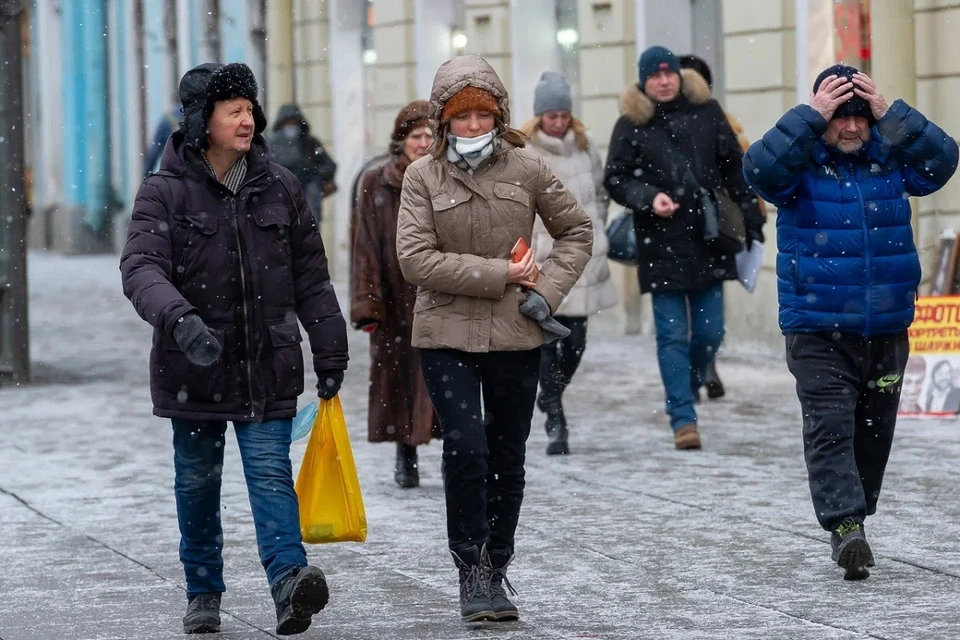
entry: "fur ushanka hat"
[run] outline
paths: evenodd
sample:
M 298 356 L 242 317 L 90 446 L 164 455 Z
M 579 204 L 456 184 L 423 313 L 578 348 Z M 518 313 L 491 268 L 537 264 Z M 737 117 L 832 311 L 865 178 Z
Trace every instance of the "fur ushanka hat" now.
M 260 134 L 267 128 L 267 120 L 258 100 L 258 84 L 252 71 L 246 64 L 240 63 L 221 64 L 215 63 L 205 63 L 188 71 L 181 80 L 179 87 L 179 93 L 184 115 L 181 128 L 185 135 L 186 144 L 201 149 L 207 149 L 208 143 L 207 123 L 214 109 L 216 102 L 238 98 L 246 98 L 253 104 L 254 128 L 256 134 Z

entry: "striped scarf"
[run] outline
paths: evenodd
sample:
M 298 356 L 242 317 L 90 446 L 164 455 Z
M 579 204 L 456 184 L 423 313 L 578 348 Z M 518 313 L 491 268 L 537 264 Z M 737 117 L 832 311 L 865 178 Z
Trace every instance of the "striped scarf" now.
M 222 180 L 219 179 L 214 169 L 208 160 L 206 154 L 203 152 L 203 159 L 211 175 L 229 189 L 232 193 L 236 194 L 244 180 L 247 172 L 247 160 L 245 155 L 240 158 L 226 173 Z

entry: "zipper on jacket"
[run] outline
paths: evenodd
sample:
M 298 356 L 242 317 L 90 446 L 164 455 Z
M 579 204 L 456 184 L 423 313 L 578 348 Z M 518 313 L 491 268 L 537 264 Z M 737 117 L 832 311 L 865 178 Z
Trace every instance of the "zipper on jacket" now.
M 238 214 L 235 196 L 231 195 L 230 199 L 233 225 L 235 233 L 236 244 L 240 263 L 240 273 L 243 304 L 244 326 L 244 336 L 246 347 L 246 366 L 248 378 L 248 396 L 250 404 L 250 417 L 255 419 L 255 413 L 252 380 L 252 352 L 249 334 L 250 319 L 244 265 L 244 258 L 238 220 Z
M 855 175 L 851 176 L 849 169 L 844 172 L 848 174 L 848 179 L 852 182 L 856 189 L 862 212 L 864 243 L 864 252 L 866 273 L 865 274 L 865 293 L 864 336 L 870 336 L 871 313 L 870 304 L 871 264 L 871 256 L 869 236 L 869 228 L 867 218 L 867 207 L 860 187 Z

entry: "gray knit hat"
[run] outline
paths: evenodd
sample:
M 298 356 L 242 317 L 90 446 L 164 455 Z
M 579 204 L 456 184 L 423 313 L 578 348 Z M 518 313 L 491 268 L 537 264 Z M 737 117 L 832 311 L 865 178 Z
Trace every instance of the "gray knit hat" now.
M 548 111 L 572 111 L 572 100 L 570 87 L 563 75 L 557 72 L 545 71 L 541 76 L 535 88 L 534 103 L 534 115 L 539 116 Z

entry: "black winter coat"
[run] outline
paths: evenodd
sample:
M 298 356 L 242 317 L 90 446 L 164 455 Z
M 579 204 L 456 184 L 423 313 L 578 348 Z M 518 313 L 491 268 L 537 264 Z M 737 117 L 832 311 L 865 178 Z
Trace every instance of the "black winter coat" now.
M 742 176 L 742 149 L 720 105 L 712 99 L 706 81 L 693 70 L 683 70 L 681 95 L 671 103 L 657 104 L 647 97 L 635 83 L 628 86 L 621 95 L 621 116 L 613 130 L 605 172 L 605 185 L 612 199 L 633 212 L 639 252 L 639 277 L 642 292 L 697 291 L 736 277 L 734 255 L 717 256 L 704 239 L 704 222 L 697 196 L 697 184 L 710 190 L 725 190 L 743 208 L 748 229 L 754 238 L 761 238 L 763 218 L 755 197 Z M 652 211 L 653 199 L 658 192 L 666 192 L 681 207 L 669 218 L 661 218 Z
M 293 417 L 305 383 L 299 319 L 308 332 L 315 371 L 345 370 L 348 361 L 346 327 L 329 275 L 325 250 L 299 183 L 287 169 L 269 161 L 264 140 L 258 134 L 247 156 L 248 174 L 236 196 L 209 174 L 198 151 L 183 144 L 184 135 L 177 131 L 166 144 L 159 172 L 147 178 L 138 192 L 120 265 L 124 291 L 141 317 L 155 327 L 150 363 L 151 391 L 156 416 L 202 420 L 258 421 Z M 171 336 L 175 322 L 186 313 L 196 311 L 224 344 L 223 357 L 209 368 L 190 364 Z
M 293 104 L 282 105 L 278 112 L 271 135 L 268 139 L 272 160 L 293 172 L 304 187 L 314 182 L 318 183 L 321 188 L 334 180 L 337 167 L 335 162 L 318 139 L 310 134 L 310 127 L 304 118 L 299 107 Z M 290 119 L 296 119 L 300 126 L 300 134 L 294 138 L 287 138 L 282 131 L 283 122 Z

